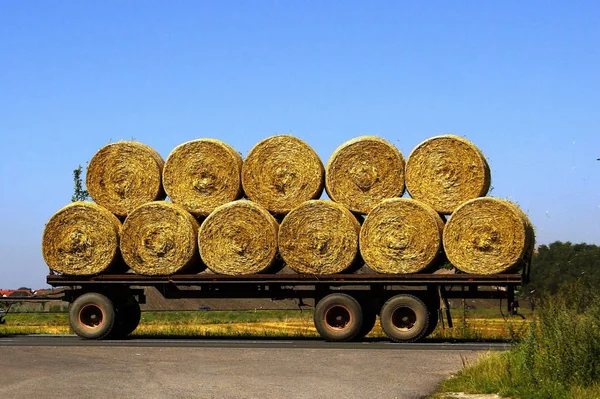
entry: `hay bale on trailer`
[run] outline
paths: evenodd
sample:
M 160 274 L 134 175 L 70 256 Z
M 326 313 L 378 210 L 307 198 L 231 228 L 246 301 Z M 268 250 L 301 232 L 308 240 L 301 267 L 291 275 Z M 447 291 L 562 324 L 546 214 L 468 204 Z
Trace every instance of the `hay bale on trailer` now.
M 494 274 L 515 271 L 524 266 L 531 256 L 535 239 L 532 225 L 526 215 L 514 204 L 508 201 L 489 197 L 470 200 L 459 207 L 450 217 L 444 230 L 443 239 L 444 248 L 449 261 L 457 268 L 465 273 L 478 274 Z
M 135 272 L 142 275 L 169 275 L 184 271 L 199 271 L 200 267 L 198 256 L 197 237 L 199 224 L 194 217 L 179 205 L 164 201 L 156 201 L 140 206 L 130 213 L 123 224 L 120 247 L 124 262 Z
M 168 156 L 164 166 L 163 175 L 163 185 L 167 194 L 174 202 L 179 204 L 195 216 L 207 216 L 217 207 L 231 201 L 238 199 L 242 196 L 241 176 L 242 158 L 232 147 L 219 140 L 206 138 L 189 141 L 178 146 Z
M 106 271 L 115 264 L 118 258 L 119 237 L 122 223 L 110 212 L 104 208 L 92 202 L 74 202 L 57 211 L 49 220 L 44 229 L 42 243 L 42 249 L 44 260 L 53 271 L 66 275 L 96 275 Z
M 198 236 L 199 252 L 203 261 L 209 269 L 218 274 L 235 275 L 255 274 L 267 271 L 274 263 L 277 252 L 277 242 L 278 224 L 275 218 L 261 206 L 248 200 L 238 200 L 218 207 L 205 219 L 200 228 Z
M 247 197 L 275 214 L 285 214 L 305 201 L 321 197 L 324 185 L 324 169 L 320 158 L 310 146 L 298 138 L 290 135 L 278 135 L 267 138 L 255 145 L 245 158 L 242 170 L 242 179 L 243 189 Z
M 403 198 L 385 199 L 368 214 L 362 226 L 360 234 L 360 250 L 365 263 L 374 271 L 380 273 L 414 273 L 421 272 L 434 265 L 442 258 L 442 232 L 445 224 L 442 219 L 433 208 L 422 202 L 413 199 Z
M 161 156 L 149 146 L 138 142 L 130 141 L 120 141 L 103 146 L 92 158 L 87 168 L 86 185 L 90 195 L 95 202 L 103 206 L 116 215 L 122 217 L 127 216 L 132 211 L 141 205 L 149 202 L 166 198 L 162 186 L 162 171 L 164 162 Z
M 383 199 L 402 196 L 405 187 L 404 182 L 404 158 L 398 149 L 392 144 L 381 138 L 373 136 L 361 136 L 348 141 L 337 148 L 329 160 L 326 167 L 326 190 L 331 199 L 342 204 L 354 212 L 366 214 L 378 204 Z
M 343 206 L 334 202 L 325 200 L 308 201 L 291 211 L 282 221 L 279 232 L 279 251 L 286 264 L 296 272 L 308 274 L 333 274 L 347 271 L 354 266 L 358 266 L 358 241 L 360 230 L 360 224 L 354 215 Z
M 406 187 L 412 198 L 425 202 L 441 214 L 450 214 L 465 201 L 486 195 L 490 186 L 490 171 L 487 161 L 479 149 L 469 141 L 456 135 L 443 135 L 428 139 L 421 143 L 410 153 L 406 165 Z

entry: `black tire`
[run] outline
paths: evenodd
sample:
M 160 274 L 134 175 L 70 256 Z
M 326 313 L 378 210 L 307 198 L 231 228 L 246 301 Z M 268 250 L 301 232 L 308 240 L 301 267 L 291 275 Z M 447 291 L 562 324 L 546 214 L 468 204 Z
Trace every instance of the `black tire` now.
M 132 295 L 118 304 L 116 308 L 116 320 L 113 329 L 110 334 L 110 338 L 118 339 L 123 338 L 132 333 L 137 327 L 141 319 L 141 310 L 139 304 Z
M 427 337 L 433 333 L 437 326 L 439 321 L 439 309 L 430 309 L 429 316 L 429 320 L 428 327 L 423 337 Z
M 71 304 L 69 312 L 69 319 L 72 330 L 79 336 L 86 339 L 101 339 L 107 337 L 112 330 L 115 323 L 115 309 L 112 301 L 104 295 L 98 293 L 90 292 L 80 296 Z
M 406 294 L 401 294 L 390 298 L 384 305 L 381 310 L 380 319 L 381 326 L 386 335 L 393 341 L 407 343 L 416 341 L 424 337 L 429 325 L 430 314 L 425 304 L 418 298 L 414 296 Z
M 314 315 L 314 323 L 317 330 L 322 337 L 327 340 L 340 342 L 349 341 L 357 337 L 360 332 L 363 321 L 363 316 L 361 307 L 356 299 L 348 295 L 339 293 L 335 293 L 326 296 L 317 303 Z
M 359 332 L 355 339 L 358 340 L 363 338 L 370 333 L 375 325 L 377 316 L 377 311 L 371 307 L 363 305 L 361 306 L 362 310 L 363 319 L 360 331 Z

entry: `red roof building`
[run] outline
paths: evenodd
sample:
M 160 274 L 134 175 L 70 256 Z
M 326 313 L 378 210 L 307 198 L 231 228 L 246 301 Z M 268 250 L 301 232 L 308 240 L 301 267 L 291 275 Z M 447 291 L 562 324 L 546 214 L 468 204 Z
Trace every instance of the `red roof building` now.
M 29 290 L 0 290 L 0 297 L 29 297 L 33 295 L 33 294 L 34 293 Z

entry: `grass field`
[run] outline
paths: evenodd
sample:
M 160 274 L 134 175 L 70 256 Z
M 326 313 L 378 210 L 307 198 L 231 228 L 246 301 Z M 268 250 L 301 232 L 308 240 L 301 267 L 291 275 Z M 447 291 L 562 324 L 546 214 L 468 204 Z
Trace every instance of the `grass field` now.
M 507 397 L 525 399 L 600 399 L 600 296 L 595 290 L 586 292 L 579 286 L 574 285 L 563 288 L 560 294 L 544 297 L 538 307 L 535 318 L 517 344 L 508 351 L 501 353 L 488 354 L 462 370 L 457 375 L 443 383 L 441 392 L 499 393 Z M 445 397 L 440 393 L 439 398 Z
M 144 312 L 139 326 L 133 334 L 137 336 L 151 336 L 198 337 L 206 336 L 235 337 L 302 337 L 311 338 L 319 337 L 312 321 L 313 315 L 312 310 L 261 310 L 257 311 L 190 311 Z M 454 328 L 442 328 L 441 323 L 429 338 L 437 339 L 508 340 L 522 335 L 527 329 L 528 321 L 517 318 L 503 319 L 496 308 L 496 313 L 485 310 L 469 310 L 464 313 L 460 310 L 453 310 Z M 69 326 L 67 313 L 35 313 L 9 313 L 6 318 L 6 324 L 0 326 L 0 334 L 66 334 L 71 333 Z M 380 338 L 385 336 L 377 322 L 375 327 L 368 337 Z

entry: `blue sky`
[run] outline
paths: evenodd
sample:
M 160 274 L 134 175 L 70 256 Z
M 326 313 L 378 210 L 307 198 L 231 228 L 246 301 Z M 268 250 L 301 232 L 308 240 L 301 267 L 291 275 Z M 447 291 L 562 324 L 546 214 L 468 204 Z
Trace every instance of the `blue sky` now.
M 422 140 L 445 132 L 465 136 L 481 148 L 492 166 L 492 195 L 515 201 L 530 215 L 540 244 L 559 240 L 600 244 L 600 93 L 600 3 L 540 1 L 366 2 L 338 1 L 193 1 L 59 2 L 25 1 L 0 3 L 0 178 L 3 194 L 0 198 L 0 287 L 45 286 L 46 267 L 41 256 L 41 237 L 45 222 L 57 210 L 68 203 L 73 192 L 72 169 L 87 162 L 100 147 L 110 141 L 133 138 L 156 148 L 165 157 L 179 143 L 199 137 L 214 137 L 228 142 L 245 155 L 257 141 L 276 133 L 292 133 L 310 143 L 325 162 L 336 147 L 348 139 L 365 134 L 379 135 L 393 142 L 405 156 Z

